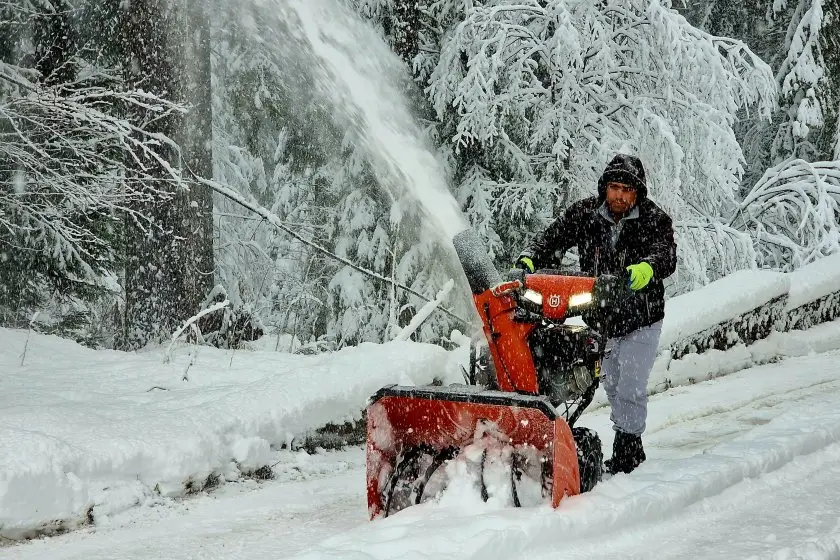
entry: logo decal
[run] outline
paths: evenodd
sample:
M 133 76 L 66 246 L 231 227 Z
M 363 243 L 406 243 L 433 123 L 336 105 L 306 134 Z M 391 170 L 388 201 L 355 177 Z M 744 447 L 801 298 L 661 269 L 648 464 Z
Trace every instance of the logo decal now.
M 560 307 L 561 303 L 561 298 L 559 295 L 553 294 L 548 299 L 548 305 L 553 308 L 555 308 Z

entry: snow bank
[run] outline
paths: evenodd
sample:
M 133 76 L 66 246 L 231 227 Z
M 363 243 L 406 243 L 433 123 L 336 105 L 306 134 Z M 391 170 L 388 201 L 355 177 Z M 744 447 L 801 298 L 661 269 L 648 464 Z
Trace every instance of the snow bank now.
M 448 382 L 463 380 L 453 353 L 436 346 L 405 342 L 366 344 L 332 354 L 304 356 L 265 352 L 224 351 L 205 347 L 176 350 L 171 363 L 163 364 L 163 350 L 137 354 L 89 350 L 66 340 L 33 333 L 27 342 L 27 332 L 0 329 L 0 395 L 0 526 L 5 535 L 63 518 L 84 516 L 90 507 L 111 507 L 115 498 L 130 506 L 155 493 L 181 493 L 189 480 L 200 486 L 211 473 L 225 480 L 265 465 L 270 449 L 323 424 L 357 418 L 368 397 L 387 383 L 413 384 L 428 383 L 437 375 Z M 189 366 L 189 381 L 181 380 Z
M 667 300 L 660 344 L 660 349 L 668 348 L 681 339 L 700 332 L 732 319 L 759 307 L 777 297 L 785 295 L 789 291 L 791 284 L 790 276 L 783 273 L 760 270 L 742 270 L 709 284 L 700 289 Z
M 757 365 L 770 363 L 782 359 L 818 354 L 840 349 L 840 319 L 812 327 L 805 331 L 774 332 L 769 336 L 748 346 L 739 344 L 725 351 L 711 349 L 699 354 L 689 354 L 678 360 L 672 360 L 667 350 L 660 353 L 651 372 L 647 389 L 649 396 L 675 387 L 689 385 L 737 372 Z M 589 409 L 606 406 L 608 402 L 602 387 L 598 388 Z

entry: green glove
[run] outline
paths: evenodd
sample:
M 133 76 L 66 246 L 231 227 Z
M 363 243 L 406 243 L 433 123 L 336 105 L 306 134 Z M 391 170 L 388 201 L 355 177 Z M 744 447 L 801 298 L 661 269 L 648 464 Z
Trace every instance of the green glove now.
M 532 259 L 526 256 L 521 256 L 517 261 L 515 265 L 516 268 L 521 268 L 526 270 L 531 273 L 533 273 L 535 269 Z
M 637 264 L 631 265 L 626 268 L 630 274 L 629 287 L 635 291 L 642 289 L 648 284 L 653 277 L 654 273 L 652 266 L 648 263 L 643 261 Z

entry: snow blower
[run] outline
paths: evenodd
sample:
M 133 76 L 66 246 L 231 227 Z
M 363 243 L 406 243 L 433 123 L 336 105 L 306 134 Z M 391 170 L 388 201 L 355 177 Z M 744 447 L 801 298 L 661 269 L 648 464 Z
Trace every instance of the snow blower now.
M 515 269 L 506 280 L 497 272 L 472 229 L 456 235 L 453 242 L 471 288 L 487 342 L 488 363 L 471 366 L 469 384 L 442 386 L 385 386 L 373 396 L 367 409 L 367 493 L 370 518 L 384 517 L 433 497 L 447 486 L 452 470 L 446 467 L 459 457 L 474 473 L 482 500 L 493 498 L 515 506 L 542 499 L 557 507 L 563 498 L 590 490 L 601 479 L 602 455 L 600 439 L 594 431 L 573 425 L 591 401 L 598 384 L 609 307 L 623 284 L 614 276 L 591 277 L 541 269 L 530 275 Z M 567 317 L 584 315 L 586 324 L 566 324 Z

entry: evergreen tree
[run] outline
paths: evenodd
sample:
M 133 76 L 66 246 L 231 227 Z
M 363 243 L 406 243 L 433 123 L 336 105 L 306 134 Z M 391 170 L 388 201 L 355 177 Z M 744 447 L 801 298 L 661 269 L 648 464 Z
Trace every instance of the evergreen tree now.
M 304 237 L 329 246 L 336 201 L 331 185 L 341 168 L 341 134 L 329 125 L 328 107 L 311 99 L 312 81 L 302 63 L 277 41 L 286 36 L 267 24 L 267 18 L 239 18 L 229 6 L 218 9 L 214 21 L 214 147 L 216 179 L 271 211 Z M 253 311 L 276 336 L 277 349 L 293 349 L 295 345 L 280 341 L 288 336 L 313 345 L 326 334 L 330 311 L 326 288 L 335 265 L 307 246 L 266 223 L 252 218 L 228 201 L 220 201 L 218 219 L 218 260 L 220 280 L 234 304 Z
M 834 140 L 840 96 L 837 85 L 840 81 L 840 55 L 837 46 L 840 17 L 837 3 L 820 0 L 797 0 L 792 2 L 752 1 L 695 0 L 684 7 L 677 5 L 694 24 L 711 33 L 743 40 L 773 68 L 779 91 L 778 106 L 770 120 L 760 119 L 753 114 L 741 112 L 736 130 L 746 156 L 746 171 L 743 183 L 745 193 L 762 179 L 767 169 L 775 167 L 791 157 L 813 162 L 834 159 Z

